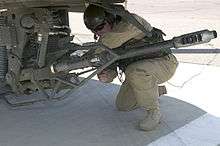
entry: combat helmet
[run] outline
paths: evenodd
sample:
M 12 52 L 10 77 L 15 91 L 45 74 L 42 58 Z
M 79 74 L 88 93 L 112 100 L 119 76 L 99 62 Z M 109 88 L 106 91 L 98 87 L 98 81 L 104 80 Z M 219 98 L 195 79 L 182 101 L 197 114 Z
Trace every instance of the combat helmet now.
M 91 30 L 93 30 L 98 26 L 102 24 L 106 21 L 111 24 L 113 24 L 115 18 L 113 14 L 106 12 L 106 10 L 102 7 L 92 4 L 90 4 L 86 9 L 84 13 L 84 22 L 87 28 Z

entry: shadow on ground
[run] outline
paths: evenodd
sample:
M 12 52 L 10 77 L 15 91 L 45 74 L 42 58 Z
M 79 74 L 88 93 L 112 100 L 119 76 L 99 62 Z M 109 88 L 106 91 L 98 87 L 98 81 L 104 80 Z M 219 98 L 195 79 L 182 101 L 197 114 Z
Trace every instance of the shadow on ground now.
M 168 134 L 194 120 L 205 114 L 206 112 L 192 105 L 168 96 L 164 96 L 160 97 L 160 101 L 162 113 L 163 114 L 162 121 L 156 130 L 149 132 L 138 131 L 135 126 L 138 120 L 142 118 L 142 110 L 137 110 L 130 112 L 121 112 L 117 111 L 114 105 L 115 97 L 120 87 L 119 85 L 111 84 L 103 84 L 92 79 L 88 84 L 78 90 L 67 99 L 59 103 L 46 105 L 42 107 L 29 107 L 13 110 L 7 107 L 3 104 L 0 104 L 0 113 L 1 117 L 0 132 L 0 145 L 9 146 L 13 145 L 20 146 L 41 146 L 45 145 L 50 146 L 104 146 L 139 146 L 146 145 L 159 138 Z

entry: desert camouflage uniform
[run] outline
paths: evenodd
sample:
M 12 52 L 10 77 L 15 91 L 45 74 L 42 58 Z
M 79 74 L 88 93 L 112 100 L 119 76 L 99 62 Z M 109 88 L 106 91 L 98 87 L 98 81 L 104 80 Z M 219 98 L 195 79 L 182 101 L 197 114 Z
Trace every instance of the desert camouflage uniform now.
M 178 63 L 174 55 L 170 54 L 165 56 L 151 59 L 146 59 L 135 62 L 128 65 L 125 71 L 126 78 L 121 87 L 116 100 L 116 105 L 118 109 L 124 111 L 128 111 L 133 109 L 137 107 L 143 107 L 147 109 L 155 109 L 159 107 L 159 105 L 157 97 L 159 96 L 158 89 L 158 84 L 165 82 L 171 78 L 175 72 L 177 67 Z M 145 36 L 143 32 L 133 25 L 123 20 L 118 23 L 118 24 L 113 26 L 113 30 L 103 35 L 98 41 L 102 43 L 110 48 L 116 48 L 131 40 L 142 40 Z M 150 31 L 154 28 L 147 22 L 142 18 L 134 14 L 133 14 L 136 19 L 144 26 L 146 30 Z M 111 82 L 117 75 L 117 72 L 114 70 L 108 70 L 111 74 L 111 79 L 107 82 Z

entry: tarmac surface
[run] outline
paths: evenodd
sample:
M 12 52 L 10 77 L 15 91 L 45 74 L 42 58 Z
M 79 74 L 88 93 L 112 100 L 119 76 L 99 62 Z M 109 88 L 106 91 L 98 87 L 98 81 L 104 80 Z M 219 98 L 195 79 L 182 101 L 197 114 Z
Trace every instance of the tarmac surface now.
M 95 78 L 87 84 L 75 92 L 68 98 L 57 103 L 51 103 L 39 104 L 22 108 L 15 109 L 7 106 L 3 100 L 0 100 L 0 113 L 1 117 L 0 128 L 0 146 L 101 146 L 198 146 L 215 146 L 220 145 L 220 110 L 219 105 L 220 101 L 219 97 L 220 69 L 219 55 L 215 54 L 205 55 L 201 54 L 197 55 L 187 54 L 176 54 L 180 63 L 175 75 L 165 84 L 169 93 L 159 98 L 161 109 L 163 116 L 160 124 L 154 131 L 146 132 L 137 130 L 137 121 L 142 118 L 144 112 L 140 109 L 129 112 L 121 112 L 117 111 L 114 104 L 116 96 L 120 87 L 120 82 L 116 79 L 110 84 L 101 83 Z M 167 0 L 163 1 L 155 0 L 139 0 L 138 2 L 134 0 L 129 0 L 127 4 L 127 8 L 143 17 L 156 27 L 161 28 L 167 34 L 166 39 L 186 33 L 204 29 L 215 30 L 220 33 L 220 13 L 218 13 L 220 6 L 220 2 L 212 0 Z M 92 41 L 92 35 L 85 27 L 82 22 L 82 14 L 70 14 L 71 26 L 74 34 L 76 34 L 74 41 L 81 43 L 87 41 Z M 197 48 L 220 48 L 220 44 L 219 37 L 209 43 L 197 46 Z

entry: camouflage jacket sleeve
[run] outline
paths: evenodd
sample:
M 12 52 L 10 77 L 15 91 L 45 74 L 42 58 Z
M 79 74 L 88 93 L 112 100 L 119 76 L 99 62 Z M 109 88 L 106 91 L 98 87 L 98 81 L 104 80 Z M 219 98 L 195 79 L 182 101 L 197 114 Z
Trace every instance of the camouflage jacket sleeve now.
M 146 36 L 145 35 L 145 34 L 135 26 L 132 24 L 123 19 L 122 20 L 122 21 L 113 27 L 113 29 L 111 32 L 107 33 L 103 36 L 100 39 L 99 37 L 99 42 L 100 42 L 110 48 L 115 48 L 119 47 L 125 43 L 126 42 L 132 39 L 141 39 Z M 132 14 L 137 20 L 140 23 L 144 26 L 146 30 L 151 31 L 153 28 L 148 22 L 139 16 L 135 14 Z M 112 65 L 105 69 L 106 70 L 112 70 L 116 71 L 116 64 L 112 64 Z

